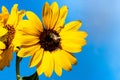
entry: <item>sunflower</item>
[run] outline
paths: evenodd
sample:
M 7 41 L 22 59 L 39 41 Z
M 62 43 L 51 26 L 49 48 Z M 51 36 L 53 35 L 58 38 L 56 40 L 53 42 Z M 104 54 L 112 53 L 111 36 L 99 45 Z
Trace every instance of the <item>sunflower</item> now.
M 15 35 L 16 31 L 15 29 L 19 21 L 22 19 L 24 11 L 20 11 L 19 13 L 17 7 L 19 6 L 16 4 L 12 7 L 10 15 L 6 7 L 4 6 L 2 6 L 2 12 L 0 14 L 0 70 L 2 70 L 5 66 L 9 66 L 9 64 L 12 58 L 12 54 L 14 49 L 14 44 L 12 44 L 16 42 L 16 40 L 14 40 Z
M 30 11 L 26 11 L 27 20 L 22 20 L 18 26 L 19 27 L 20 25 L 19 31 L 22 35 L 21 44 L 22 49 L 18 52 L 18 56 L 23 57 L 33 56 L 31 58 L 30 65 L 28 66 L 32 67 L 36 66 L 38 75 L 40 75 L 43 73 L 47 76 L 45 77 L 49 77 L 51 76 L 53 71 L 59 76 L 63 75 L 62 74 L 62 69 L 69 71 L 72 69 L 72 64 L 76 64 L 77 60 L 76 59 L 73 55 L 73 53 L 79 52 L 82 50 L 82 46 L 86 44 L 86 40 L 85 39 L 87 35 L 87 33 L 83 31 L 79 31 L 78 29 L 79 29 L 82 23 L 79 20 L 73 21 L 65 25 L 64 25 L 66 17 L 68 13 L 68 9 L 67 6 L 62 6 L 59 10 L 58 4 L 55 2 L 53 2 L 50 6 L 48 2 L 47 1 L 44 5 L 42 14 L 42 18 L 43 24 L 42 23 L 36 14 Z

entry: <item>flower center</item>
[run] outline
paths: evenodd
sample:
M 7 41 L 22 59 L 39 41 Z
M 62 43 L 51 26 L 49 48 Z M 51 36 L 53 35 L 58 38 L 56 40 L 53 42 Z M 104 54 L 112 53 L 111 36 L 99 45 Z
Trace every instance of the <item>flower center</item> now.
M 15 31 L 14 27 L 9 25 L 7 25 L 3 27 L 8 30 L 7 34 L 5 34 L 5 35 L 1 37 L 1 41 L 3 41 L 5 43 L 6 47 L 6 49 L 9 47 L 14 37 Z
M 60 37 L 58 33 L 56 31 L 52 30 L 45 30 L 41 33 L 40 38 L 40 42 L 39 42 L 42 48 L 44 48 L 45 51 L 52 51 L 58 48 L 59 47 Z

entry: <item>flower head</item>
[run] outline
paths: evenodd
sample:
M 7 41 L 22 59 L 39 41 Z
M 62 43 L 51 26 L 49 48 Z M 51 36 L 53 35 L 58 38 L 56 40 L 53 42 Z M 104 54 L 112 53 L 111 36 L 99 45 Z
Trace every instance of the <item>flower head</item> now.
M 18 52 L 18 56 L 23 57 L 33 56 L 32 57 L 30 63 L 30 67 L 37 66 L 37 71 L 38 75 L 41 75 L 43 73 L 48 77 L 50 77 L 51 76 L 53 71 L 59 76 L 63 75 L 62 74 L 62 68 L 68 71 L 72 69 L 72 64 L 76 64 L 77 60 L 76 59 L 73 55 L 73 53 L 78 52 L 79 52 L 82 50 L 82 46 L 86 44 L 86 40 L 85 39 L 88 33 L 81 31 L 78 30 L 80 27 L 82 23 L 79 20 L 73 21 L 65 25 L 65 21 L 68 11 L 68 10 L 67 6 L 63 6 L 63 7 L 59 9 L 58 4 L 55 2 L 54 1 L 50 6 L 48 2 L 46 2 L 43 8 L 42 17 L 42 23 L 40 20 L 33 12 L 29 11 L 26 12 L 26 17 L 27 15 L 28 20 L 22 20 L 19 25 L 19 26 L 23 26 L 19 28 L 19 32 L 22 33 L 22 37 L 21 44 L 22 49 Z
M 16 27 L 18 23 L 22 18 L 24 11 L 20 11 L 19 13 L 17 7 L 19 6 L 16 4 L 12 7 L 10 15 L 7 9 L 5 6 L 2 6 L 2 13 L 0 13 L 0 70 L 2 70 L 5 66 L 9 66 L 9 64 L 12 58 L 12 54 L 14 49 L 13 43 L 15 43 L 14 36 L 15 38 L 16 28 Z

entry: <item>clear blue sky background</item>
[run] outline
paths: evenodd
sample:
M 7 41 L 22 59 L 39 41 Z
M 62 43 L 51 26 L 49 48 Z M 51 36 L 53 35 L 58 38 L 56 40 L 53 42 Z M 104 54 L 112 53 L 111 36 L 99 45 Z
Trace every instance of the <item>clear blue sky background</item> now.
M 65 5 L 67 5 L 69 9 L 69 12 L 66 21 L 66 23 L 73 20 L 81 20 L 83 23 L 81 30 L 88 32 L 87 43 L 87 45 L 83 47 L 83 51 L 80 53 L 75 55 L 78 61 L 78 64 L 74 66 L 73 67 L 72 71 L 69 72 L 63 71 L 63 73 L 61 77 L 57 77 L 55 73 L 53 73 L 52 77 L 48 78 L 47 78 L 43 75 L 39 76 L 40 80 L 120 80 L 120 36 L 119 38 L 120 30 L 120 4 L 119 6 L 120 2 L 119 0 L 0 0 L 0 8 L 3 4 L 4 5 L 10 10 L 14 3 L 18 3 L 19 5 L 19 9 L 22 9 L 34 11 L 41 19 L 42 8 L 43 4 L 47 1 L 50 3 L 52 3 L 54 1 L 58 2 L 58 3 L 60 6 Z M 0 71 L 0 80 L 16 80 L 15 71 L 15 53 L 13 56 L 13 59 L 9 68 L 7 67 L 2 71 Z M 26 58 L 24 59 L 23 59 L 20 65 L 21 65 L 20 71 L 21 75 L 22 76 L 26 75 L 26 76 L 30 75 L 35 72 L 35 68 L 28 68 L 28 66 L 30 58 Z

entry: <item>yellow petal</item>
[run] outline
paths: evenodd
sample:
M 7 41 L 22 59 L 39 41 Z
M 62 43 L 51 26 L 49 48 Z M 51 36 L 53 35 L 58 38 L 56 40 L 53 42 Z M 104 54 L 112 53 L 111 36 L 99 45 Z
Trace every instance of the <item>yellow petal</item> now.
M 60 14 L 57 22 L 54 29 L 55 30 L 58 32 L 60 32 L 60 31 L 64 26 L 65 20 L 68 13 L 68 9 L 67 6 L 63 6 L 60 10 Z
M 51 5 L 52 12 L 54 13 L 58 11 L 59 9 L 57 2 L 53 2 Z
M 16 29 L 16 32 L 14 36 L 14 40 L 13 38 L 12 43 L 14 46 L 20 46 L 20 41 L 22 40 L 22 36 L 21 33 L 19 33 Z M 17 50 L 19 49 L 13 48 Z
M 80 52 L 81 50 L 81 45 L 72 43 L 73 42 L 66 42 L 68 41 L 64 42 L 62 40 L 61 44 L 62 48 L 67 51 L 70 52 Z M 66 43 L 67 43 L 67 44 L 66 45 Z
M 39 51 L 40 45 L 33 45 L 35 46 L 31 46 L 29 47 L 23 48 L 19 51 L 17 55 L 20 57 L 27 57 L 33 55 L 38 49 Z
M 87 33 L 80 31 L 68 31 L 60 33 L 61 39 L 61 45 L 63 49 L 69 52 L 80 52 L 81 51 L 81 47 L 86 44 L 86 40 L 84 39 L 87 35 Z M 67 43 L 67 44 L 66 45 L 66 43 Z
M 4 6 L 2 6 L 2 14 L 9 14 L 7 8 Z
M 64 50 L 64 55 L 67 57 L 71 64 L 76 64 L 77 62 L 76 58 L 71 54 L 65 51 Z
M 3 29 L 0 25 L 0 37 L 4 35 L 8 32 L 4 27 Z
M 69 71 L 73 68 L 72 67 L 69 61 L 65 55 L 64 56 L 64 51 L 59 49 L 53 54 L 55 60 L 59 63 L 57 64 L 60 64 L 61 67 L 66 70 Z
M 34 25 L 33 27 L 34 23 L 33 25 L 29 20 L 23 20 L 19 22 L 18 26 L 18 30 L 26 35 L 38 35 L 39 37 L 40 33 L 39 30 L 36 29 Z
M 72 37 L 76 38 L 74 37 L 79 38 L 83 39 L 87 37 L 87 33 L 83 31 L 67 31 L 63 32 L 64 31 L 60 32 L 59 36 L 60 35 L 62 38 L 62 39 L 67 38 L 74 38 Z
M 52 75 L 53 69 L 53 59 L 52 54 L 48 51 L 46 51 L 46 56 L 45 54 L 46 58 L 46 63 L 47 61 L 46 65 L 43 65 L 47 67 L 45 67 L 46 69 L 44 72 L 46 76 L 46 77 L 50 77 Z
M 22 20 L 25 14 L 25 12 L 26 11 L 22 10 L 21 11 L 20 10 L 18 14 L 19 20 L 18 21 Z
M 25 35 L 20 38 L 22 38 L 21 41 L 21 46 L 28 46 L 37 44 L 40 40 L 39 37 L 30 35 Z
M 37 74 L 40 75 L 43 73 L 44 69 L 44 67 L 42 63 L 43 63 L 44 58 L 42 58 L 42 61 L 36 66 L 37 68 Z M 44 57 L 44 52 L 43 55 Z
M 52 55 L 54 59 L 54 70 L 57 75 L 60 76 L 62 75 L 62 68 L 59 63 L 59 61 L 55 58 L 53 54 L 54 54 L 56 53 L 52 52 Z
M 54 28 L 57 21 L 59 17 L 60 12 L 57 2 L 53 2 L 51 6 L 50 6 L 52 10 L 52 15 L 50 25 L 50 29 L 53 29 Z
M 55 63 L 55 65 L 54 70 L 57 75 L 60 76 L 62 75 L 62 68 L 59 64 L 59 62 L 58 64 L 56 60 Z
M 5 49 L 6 47 L 4 43 L 0 41 L 0 49 Z
M 36 66 L 39 62 L 40 63 L 41 60 L 43 56 L 43 53 L 44 49 L 42 48 L 35 53 L 34 54 L 31 59 L 30 63 L 30 67 Z
M 45 51 L 43 53 L 43 57 L 41 62 L 37 65 L 37 71 L 38 75 L 41 75 L 45 70 L 45 63 L 47 63 L 46 60 L 46 55 L 47 55 Z
M 52 56 L 49 51 L 45 51 L 43 57 L 42 61 L 37 67 L 37 71 L 38 75 L 40 75 L 44 72 L 46 76 L 46 77 L 50 77 L 52 75 L 53 69 L 53 61 Z
M 44 5 L 42 14 L 42 18 L 44 26 L 48 29 L 50 28 L 50 24 L 52 15 L 52 11 L 48 2 L 47 1 Z
M 71 52 L 80 52 L 81 51 L 81 47 L 86 44 L 86 40 L 84 39 L 87 35 L 87 33 L 80 31 L 67 31 L 63 33 L 60 33 L 61 39 L 61 45 L 63 49 L 68 51 Z M 67 43 L 67 44 L 66 45 L 66 43 Z
M 4 6 L 2 6 L 2 17 L 4 20 L 3 19 L 4 22 L 3 23 L 5 24 L 9 16 L 9 13 L 6 7 Z
M 33 24 L 32 27 L 35 27 L 37 30 L 42 31 L 43 31 L 43 29 L 42 24 L 40 20 L 36 14 L 30 11 L 28 11 L 27 10 L 26 15 L 28 18 L 31 24 Z
M 18 4 L 14 4 L 14 5 L 11 10 L 11 13 L 7 22 L 7 24 L 11 25 L 16 25 L 18 21 Z M 15 26 L 15 27 L 16 27 L 17 26 Z
M 65 31 L 63 32 L 68 31 L 77 31 L 80 27 L 82 24 L 82 22 L 78 20 L 79 21 L 74 21 L 70 22 L 67 24 L 65 26 L 61 31 Z

